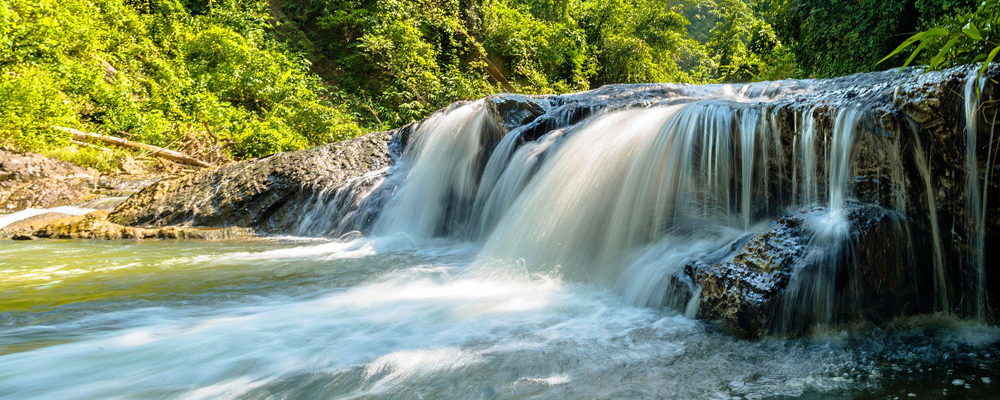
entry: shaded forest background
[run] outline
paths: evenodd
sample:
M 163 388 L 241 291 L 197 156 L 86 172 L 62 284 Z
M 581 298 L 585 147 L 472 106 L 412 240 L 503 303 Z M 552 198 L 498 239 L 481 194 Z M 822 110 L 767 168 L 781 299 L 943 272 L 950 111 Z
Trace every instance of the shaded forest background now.
M 256 157 L 345 139 L 415 121 L 456 100 L 471 99 L 498 92 L 559 93 L 585 90 L 612 83 L 668 82 L 709 83 L 837 76 L 903 65 L 910 54 L 899 54 L 876 64 L 914 33 L 943 25 L 959 25 L 980 5 L 975 1 L 957 0 L 317 0 L 0 0 L 0 146 L 35 151 L 108 171 L 120 169 L 135 153 L 70 145 L 70 136 L 52 126 L 70 127 L 189 152 L 220 162 Z

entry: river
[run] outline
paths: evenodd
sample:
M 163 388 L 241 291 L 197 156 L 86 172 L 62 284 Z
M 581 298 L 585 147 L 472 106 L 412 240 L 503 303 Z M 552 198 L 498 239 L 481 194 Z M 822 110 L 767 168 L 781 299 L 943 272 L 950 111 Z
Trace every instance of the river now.
M 876 327 L 858 335 L 740 341 L 717 331 L 711 323 L 690 319 L 673 310 L 634 306 L 600 286 L 564 281 L 559 275 L 531 273 L 515 265 L 482 267 L 475 260 L 475 247 L 464 242 L 442 241 L 417 246 L 392 238 L 338 241 L 283 237 L 225 242 L 173 241 L 68 241 L 0 242 L 0 397 L 49 399 L 102 398 L 695 398 L 890 398 L 894 396 L 995 398 L 1000 370 L 1000 330 L 945 318 L 912 321 L 918 328 L 894 331 Z

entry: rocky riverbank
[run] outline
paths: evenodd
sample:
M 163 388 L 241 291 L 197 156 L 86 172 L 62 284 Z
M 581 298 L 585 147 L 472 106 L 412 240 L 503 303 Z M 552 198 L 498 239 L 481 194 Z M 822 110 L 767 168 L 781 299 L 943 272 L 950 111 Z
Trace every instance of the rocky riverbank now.
M 124 175 L 107 176 L 91 168 L 85 168 L 63 161 L 54 159 L 35 153 L 10 151 L 0 148 L 0 215 L 7 214 L 30 208 L 44 209 L 62 206 L 75 206 L 99 208 L 101 203 L 110 198 L 123 198 L 131 195 L 165 176 L 164 174 Z M 115 202 L 108 207 L 112 208 L 119 203 Z

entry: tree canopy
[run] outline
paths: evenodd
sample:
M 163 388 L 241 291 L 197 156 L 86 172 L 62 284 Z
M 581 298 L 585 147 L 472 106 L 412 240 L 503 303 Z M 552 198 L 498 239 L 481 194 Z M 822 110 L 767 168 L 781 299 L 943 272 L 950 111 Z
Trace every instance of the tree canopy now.
M 211 141 L 231 160 L 254 157 L 350 138 L 369 131 L 386 129 L 417 120 L 450 103 L 498 92 L 563 93 L 616 83 L 661 82 L 705 83 L 834 76 L 902 65 L 907 59 L 897 53 L 876 67 L 876 63 L 915 32 L 942 24 L 957 25 L 977 4 L 968 0 L 665 0 L 25 0 L 0 0 L 0 146 L 48 152 L 79 162 L 114 168 L 98 150 L 66 150 L 70 138 L 52 126 L 66 126 L 171 148 Z M 976 26 L 990 35 L 993 27 Z

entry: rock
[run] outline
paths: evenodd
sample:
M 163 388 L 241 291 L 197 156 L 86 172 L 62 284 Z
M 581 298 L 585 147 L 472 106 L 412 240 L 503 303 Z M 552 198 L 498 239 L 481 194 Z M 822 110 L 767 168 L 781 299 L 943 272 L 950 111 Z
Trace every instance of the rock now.
M 48 158 L 39 154 L 15 152 L 0 149 L 0 212 L 8 213 L 28 208 L 48 208 L 79 203 L 91 197 L 91 190 L 97 175 L 96 171 L 79 167 L 66 162 Z
M 779 300 L 783 291 L 787 286 L 794 262 L 803 252 L 802 216 L 793 216 L 780 219 L 767 229 L 751 237 L 730 260 L 708 265 L 697 261 L 686 268 L 686 273 L 699 287 L 699 317 L 721 321 L 724 329 L 740 338 L 756 338 L 766 335 L 772 330 L 773 322 L 772 318 L 776 313 L 780 304 Z
M 933 300 L 918 294 L 930 292 L 932 276 L 914 272 L 930 270 L 926 250 L 907 248 L 909 231 L 905 219 L 883 207 L 867 204 L 853 204 L 845 211 L 847 224 L 844 232 L 829 236 L 829 208 L 816 207 L 778 219 L 766 229 L 751 236 L 729 259 L 713 264 L 694 261 L 686 269 L 687 276 L 700 287 L 699 316 L 721 322 L 723 329 L 737 337 L 755 339 L 773 333 L 796 335 L 807 332 L 813 327 L 863 321 L 880 324 L 898 316 L 933 311 Z
M 27 235 L 18 234 L 11 237 L 11 240 L 20 241 L 25 241 L 34 240 L 37 238 L 36 237 L 28 235 Z
M 545 114 L 546 110 L 542 103 L 533 96 L 512 94 L 490 95 L 485 99 L 485 105 L 489 113 L 494 119 L 495 125 L 509 130 L 529 124 L 539 117 Z M 547 103 L 546 99 L 541 101 Z
M 189 239 L 212 240 L 234 239 L 255 236 L 255 231 L 251 229 L 234 227 L 226 228 L 196 228 L 176 227 L 154 228 L 138 228 L 119 225 L 107 220 L 108 211 L 98 210 L 82 216 L 70 216 L 51 220 L 44 226 L 34 231 L 30 235 L 41 238 L 76 239 L 102 239 L 106 240 L 123 239 Z M 22 233 L 16 235 L 22 237 L 27 235 Z
M 50 212 L 30 217 L 20 221 L 15 222 L 7 226 L 0 229 L 0 238 L 13 238 L 16 236 L 30 235 L 55 221 L 72 216 L 72 215 L 54 212 Z
M 70 205 L 79 205 L 102 198 L 128 196 L 162 178 L 155 175 L 128 175 L 102 176 L 98 171 L 88 168 L 83 168 L 67 162 L 49 158 L 37 153 L 19 152 L 0 149 L 0 213 L 10 213 L 29 208 L 38 208 L 42 209 Z
M 268 232 L 292 232 L 301 221 L 304 211 L 321 200 L 335 188 L 371 174 L 383 175 L 400 150 L 398 145 L 409 135 L 409 127 L 390 132 L 372 133 L 347 141 L 235 163 L 157 182 L 134 195 L 118 206 L 110 216 L 109 221 L 126 226 L 159 227 L 170 226 L 245 227 Z

